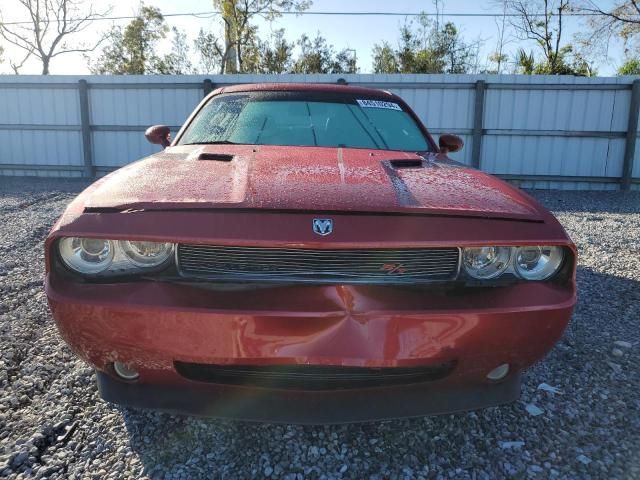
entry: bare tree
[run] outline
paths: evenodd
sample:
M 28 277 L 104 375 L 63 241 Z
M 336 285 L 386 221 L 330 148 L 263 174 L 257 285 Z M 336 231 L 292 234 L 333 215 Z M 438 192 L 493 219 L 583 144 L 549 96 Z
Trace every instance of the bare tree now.
M 640 3 L 636 0 L 630 0 L 620 1 L 611 8 L 604 10 L 591 0 L 587 0 L 578 7 L 579 10 L 590 13 L 603 16 L 614 22 L 619 22 L 622 27 L 626 25 L 640 25 Z
M 591 0 L 583 0 L 575 6 L 577 11 L 590 14 L 589 23 L 591 30 L 586 38 L 586 42 L 593 44 L 608 45 L 609 40 L 613 37 L 617 37 L 623 40 L 627 48 L 630 42 L 636 35 L 640 33 L 640 1 L 636 0 L 619 0 L 608 8 L 601 7 Z
M 11 59 L 9 59 L 9 64 L 13 72 L 17 75 L 20 73 L 20 70 L 33 53 L 33 50 L 29 50 L 22 58 L 20 61 L 15 61 Z
M 68 37 L 83 31 L 96 19 L 108 13 L 110 9 L 100 12 L 94 11 L 91 3 L 85 8 L 85 0 L 13 0 L 20 9 L 26 10 L 28 23 L 4 23 L 0 17 L 0 35 L 9 43 L 26 52 L 25 58 L 20 62 L 12 63 L 12 67 L 16 73 L 29 57 L 36 56 L 42 63 L 42 75 L 48 75 L 49 71 L 51 60 L 60 55 L 75 52 L 91 52 L 104 40 L 105 35 L 98 35 L 90 45 L 67 43 Z
M 495 22 L 498 35 L 497 36 L 496 48 L 489 56 L 488 60 L 496 65 L 496 69 L 490 73 L 502 74 L 503 65 L 508 61 L 509 57 L 505 52 L 505 46 L 511 41 L 506 38 L 507 28 L 507 5 L 502 2 L 503 13 L 501 17 L 494 17 L 494 22 Z
M 505 11 L 511 15 L 510 23 L 521 40 L 533 40 L 542 52 L 549 69 L 549 73 L 558 73 L 562 66 L 562 51 L 563 15 L 569 11 L 569 0 L 504 0 Z

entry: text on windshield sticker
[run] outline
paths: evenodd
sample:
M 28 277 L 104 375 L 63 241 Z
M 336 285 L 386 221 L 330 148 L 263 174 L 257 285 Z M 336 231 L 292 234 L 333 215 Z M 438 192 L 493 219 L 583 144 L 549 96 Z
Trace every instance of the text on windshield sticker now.
M 390 109 L 395 110 L 402 111 L 402 109 L 397 103 L 378 100 L 360 99 L 356 99 L 358 105 L 363 108 L 377 108 Z

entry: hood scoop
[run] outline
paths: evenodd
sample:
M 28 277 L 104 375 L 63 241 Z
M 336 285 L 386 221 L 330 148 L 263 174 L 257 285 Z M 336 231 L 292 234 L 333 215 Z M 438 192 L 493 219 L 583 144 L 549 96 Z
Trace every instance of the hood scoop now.
M 395 169 L 410 168 L 419 168 L 423 166 L 423 159 L 392 159 L 394 160 L 389 160 L 389 164 Z
M 216 161 L 229 162 L 234 159 L 234 155 L 228 154 L 218 153 L 214 153 L 202 152 L 197 156 L 197 160 L 202 161 Z

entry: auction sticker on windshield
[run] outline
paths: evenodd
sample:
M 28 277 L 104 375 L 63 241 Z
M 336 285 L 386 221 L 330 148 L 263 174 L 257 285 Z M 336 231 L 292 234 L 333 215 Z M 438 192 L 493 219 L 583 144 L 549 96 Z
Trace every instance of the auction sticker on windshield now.
M 367 108 L 377 108 L 390 109 L 395 110 L 402 111 L 402 109 L 397 103 L 378 100 L 360 99 L 356 100 L 360 107 Z

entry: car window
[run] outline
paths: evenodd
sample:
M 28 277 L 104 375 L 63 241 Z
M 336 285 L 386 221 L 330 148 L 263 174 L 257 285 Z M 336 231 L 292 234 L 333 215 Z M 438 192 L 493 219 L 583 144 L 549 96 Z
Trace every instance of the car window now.
M 326 100 L 317 95 L 310 99 L 273 95 L 229 95 L 216 96 L 201 110 L 188 127 L 178 144 L 234 143 L 238 144 L 347 147 L 393 150 L 429 151 L 429 144 L 412 117 L 397 104 L 390 102 L 365 101 L 346 98 Z

